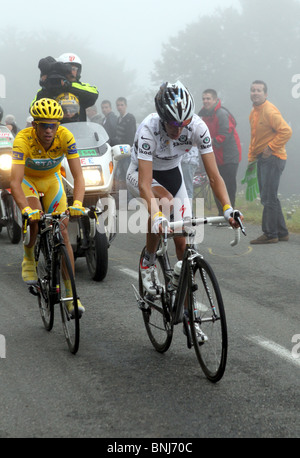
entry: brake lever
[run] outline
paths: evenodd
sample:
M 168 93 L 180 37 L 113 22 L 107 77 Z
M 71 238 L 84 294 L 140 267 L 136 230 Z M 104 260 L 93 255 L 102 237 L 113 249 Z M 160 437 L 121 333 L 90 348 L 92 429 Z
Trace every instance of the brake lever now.
M 164 246 L 168 245 L 167 244 L 167 239 L 168 227 L 169 226 L 165 225 L 164 230 Z
M 29 219 L 28 214 L 27 212 L 22 215 L 23 229 L 23 234 L 26 235 L 27 231 L 28 223 Z
M 247 235 L 245 229 L 245 228 L 240 218 L 240 212 L 235 210 L 233 213 L 233 217 L 236 222 L 238 223 L 242 233 L 246 236 Z

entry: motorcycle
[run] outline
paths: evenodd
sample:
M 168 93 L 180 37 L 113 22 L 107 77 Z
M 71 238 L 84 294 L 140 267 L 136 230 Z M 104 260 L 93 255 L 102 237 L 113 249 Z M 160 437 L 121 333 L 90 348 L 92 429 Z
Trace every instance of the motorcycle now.
M 116 235 L 116 220 L 117 216 L 115 199 L 113 193 L 114 174 L 117 162 L 130 155 L 131 150 L 130 145 L 118 145 L 111 147 L 108 142 L 108 136 L 104 128 L 100 124 L 89 122 L 71 122 L 64 125 L 74 136 L 82 167 L 85 184 L 85 194 L 83 206 L 92 209 L 96 215 L 97 219 L 85 216 L 81 217 L 75 221 L 70 220 L 68 228 L 69 236 L 75 259 L 79 257 L 86 257 L 87 266 L 92 279 L 99 282 L 105 278 L 108 268 L 108 249 Z M 73 178 L 68 165 L 68 161 L 63 159 L 61 171 L 69 205 L 73 200 Z
M 12 161 L 12 151 L 13 137 L 10 131 L 6 126 L 0 125 L 0 233 L 3 227 L 7 228 L 8 236 L 12 244 L 18 244 L 21 239 L 22 233 L 22 218 L 21 213 L 12 196 L 10 190 L 10 181 Z

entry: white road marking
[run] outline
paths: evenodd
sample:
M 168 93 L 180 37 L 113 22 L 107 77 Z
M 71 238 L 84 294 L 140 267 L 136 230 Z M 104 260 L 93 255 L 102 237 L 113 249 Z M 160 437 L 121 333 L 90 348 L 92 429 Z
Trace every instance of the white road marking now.
M 293 355 L 291 350 L 289 350 L 273 341 L 267 339 L 261 336 L 248 336 L 247 339 L 270 351 L 276 355 L 282 358 L 298 367 L 300 367 L 300 358 L 295 358 Z
M 273 341 L 267 339 L 262 336 L 248 336 L 247 339 L 264 348 L 270 351 L 274 354 L 282 358 L 300 368 L 300 358 L 295 358 L 293 355 L 291 350 L 289 350 Z M 138 280 L 138 273 L 134 270 L 127 268 L 123 267 L 119 267 L 118 270 L 136 280 Z
M 135 279 L 136 280 L 138 280 L 138 273 L 136 271 L 123 267 L 119 267 L 118 270 Z

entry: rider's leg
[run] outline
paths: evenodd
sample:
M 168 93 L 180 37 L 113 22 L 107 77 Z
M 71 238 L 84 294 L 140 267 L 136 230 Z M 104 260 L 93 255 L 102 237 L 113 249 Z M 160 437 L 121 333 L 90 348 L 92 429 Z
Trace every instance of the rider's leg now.
M 173 196 L 163 187 L 159 185 L 157 186 L 153 186 L 152 189 L 155 198 L 159 200 L 159 205 L 160 209 L 166 216 L 169 221 L 172 210 L 173 200 Z M 158 246 L 159 240 L 159 236 L 151 231 L 152 227 L 151 216 L 148 221 L 148 230 L 146 238 L 146 248 L 147 252 L 151 255 L 155 255 Z M 154 259 L 155 262 L 155 256 Z
M 52 177 L 47 180 L 48 185 L 48 189 L 44 191 L 43 203 L 46 211 L 49 213 L 56 211 L 61 213 L 67 210 L 67 198 L 64 189 L 60 173 L 55 173 Z M 73 250 L 69 239 L 68 228 L 69 219 L 67 217 L 61 220 L 60 225 L 61 232 L 72 267 L 74 277 L 75 279 L 75 264 Z M 67 296 L 72 297 L 72 289 L 70 280 L 66 269 L 63 264 L 62 269 L 62 274 Z M 71 300 L 67 305 L 70 314 L 74 308 Z M 78 299 L 78 308 L 80 313 L 84 312 L 84 308 Z
M 22 278 L 28 285 L 32 285 L 36 284 L 37 280 L 36 265 L 34 255 L 34 248 L 38 231 L 38 221 L 29 222 L 30 228 L 30 239 L 28 244 L 24 246 L 24 251 L 22 265 Z M 34 210 L 37 209 L 42 210 L 41 206 L 40 201 L 37 197 L 27 197 L 28 206 Z

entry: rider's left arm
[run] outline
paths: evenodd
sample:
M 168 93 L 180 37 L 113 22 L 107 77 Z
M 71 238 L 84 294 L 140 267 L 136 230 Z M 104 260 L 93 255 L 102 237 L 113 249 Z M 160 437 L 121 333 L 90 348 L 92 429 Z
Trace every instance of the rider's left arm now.
M 220 174 L 216 163 L 215 156 L 213 152 L 201 155 L 206 172 L 209 178 L 211 187 L 215 195 L 220 202 L 223 208 L 224 213 L 226 209 L 232 207 L 226 186 L 223 179 Z M 233 218 L 229 218 L 229 224 L 233 227 L 237 228 L 238 224 Z M 241 214 L 241 220 L 243 217 Z
M 83 202 L 85 190 L 85 183 L 82 171 L 80 160 L 79 158 L 68 159 L 70 170 L 74 179 L 74 183 L 73 200 L 77 200 L 78 201 Z
M 206 172 L 209 178 L 212 189 L 217 198 L 220 202 L 223 208 L 226 205 L 231 205 L 227 190 L 224 181 L 219 172 L 216 162 L 214 152 L 201 155 Z

